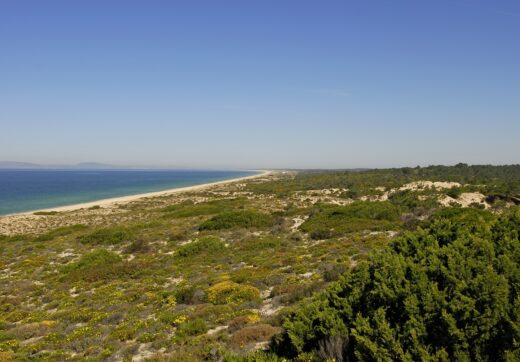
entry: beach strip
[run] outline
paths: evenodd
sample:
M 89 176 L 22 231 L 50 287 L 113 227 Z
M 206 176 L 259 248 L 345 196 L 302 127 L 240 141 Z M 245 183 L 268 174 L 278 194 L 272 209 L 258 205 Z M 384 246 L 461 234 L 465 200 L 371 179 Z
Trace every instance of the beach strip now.
M 220 185 L 244 181 L 266 176 L 272 173 L 272 171 L 262 170 L 258 174 L 225 180 L 202 184 L 190 186 L 174 188 L 161 191 L 150 192 L 125 196 L 104 199 L 88 202 L 43 209 L 28 211 L 0 216 L 0 218 L 11 216 L 34 214 L 36 212 L 62 212 L 79 210 L 96 206 L 103 207 L 107 207 L 114 206 L 146 198 L 165 196 L 178 193 L 187 192 L 198 191 Z

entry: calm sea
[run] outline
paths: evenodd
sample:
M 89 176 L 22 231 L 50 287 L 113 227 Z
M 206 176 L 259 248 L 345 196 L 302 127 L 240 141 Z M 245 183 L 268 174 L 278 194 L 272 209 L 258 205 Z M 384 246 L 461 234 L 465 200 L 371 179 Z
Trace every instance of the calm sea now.
M 93 171 L 83 170 L 0 170 L 0 215 L 55 207 L 99 200 L 114 197 L 131 195 L 148 192 L 160 191 L 168 189 L 195 185 L 252 175 L 256 172 L 243 171 L 155 170 L 97 170 Z

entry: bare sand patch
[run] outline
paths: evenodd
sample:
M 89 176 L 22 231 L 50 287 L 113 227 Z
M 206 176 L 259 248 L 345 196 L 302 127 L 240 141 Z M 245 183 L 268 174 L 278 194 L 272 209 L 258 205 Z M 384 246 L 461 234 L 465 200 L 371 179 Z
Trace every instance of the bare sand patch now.
M 482 193 L 476 192 L 469 193 L 463 193 L 456 199 L 449 196 L 444 196 L 439 199 L 439 203 L 444 206 L 451 206 L 455 204 L 464 207 L 468 207 L 473 204 L 478 204 L 483 205 L 484 208 L 489 208 L 490 206 L 486 201 L 486 197 Z
M 404 185 L 399 188 L 400 191 L 408 190 L 413 191 L 423 190 L 428 188 L 433 189 L 439 190 L 448 189 L 461 186 L 461 184 L 457 182 L 443 182 L 421 181 L 415 181 L 417 182 L 412 182 Z

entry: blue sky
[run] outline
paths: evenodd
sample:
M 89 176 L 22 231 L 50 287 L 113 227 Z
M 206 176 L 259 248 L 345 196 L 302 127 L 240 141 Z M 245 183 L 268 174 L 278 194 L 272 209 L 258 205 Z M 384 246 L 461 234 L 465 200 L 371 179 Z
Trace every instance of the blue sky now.
M 93 161 L 126 165 L 229 168 L 332 168 L 406 166 L 458 163 L 520 163 L 520 3 L 516 0 L 473 0 L 243 1 L 156 1 L 102 1 L 4 0 L 0 2 L 0 160 L 23 161 L 54 164 Z

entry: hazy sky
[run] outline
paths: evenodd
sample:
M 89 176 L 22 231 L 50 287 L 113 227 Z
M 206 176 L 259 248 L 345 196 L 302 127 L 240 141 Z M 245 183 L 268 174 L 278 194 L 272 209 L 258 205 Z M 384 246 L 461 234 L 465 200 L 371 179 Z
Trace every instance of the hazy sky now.
M 292 167 L 297 168 L 366 167 L 466 163 L 520 163 L 520 0 L 362 0 L 354 1 L 256 0 L 160 1 L 152 0 L 46 1 L 0 0 L 0 160 L 57 163 L 92 161 L 119 164 L 227 168 Z

